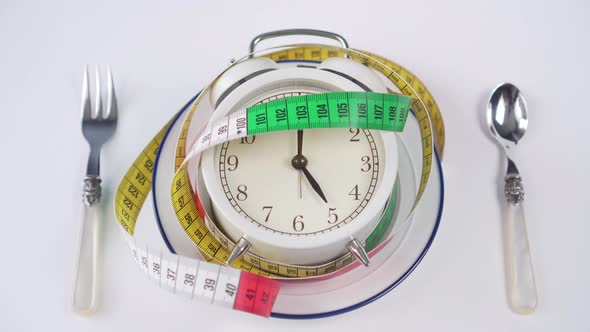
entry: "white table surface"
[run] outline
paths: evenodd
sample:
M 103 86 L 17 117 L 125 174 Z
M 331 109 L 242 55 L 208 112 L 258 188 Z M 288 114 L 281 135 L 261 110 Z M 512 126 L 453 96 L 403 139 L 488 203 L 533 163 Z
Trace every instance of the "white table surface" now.
M 589 3 L 584 1 L 359 1 L 355 3 L 300 0 L 292 3 L 273 1 L 168 1 L 157 6 L 138 1 L 53 2 L 5 1 L 0 2 L 0 143 L 3 157 L 0 169 L 0 197 L 2 205 L 0 296 L 0 331 L 211 331 L 220 330 L 259 331 L 266 328 L 284 331 L 359 331 L 377 327 L 393 331 L 590 331 L 588 304 L 590 296 L 590 221 L 586 213 L 590 178 L 586 169 L 590 160 L 586 128 L 590 121 L 587 84 L 590 74 Z M 252 37 L 265 31 L 295 27 L 315 28 L 335 31 L 347 37 L 351 46 L 393 58 L 419 75 L 429 87 L 446 117 L 447 143 L 444 159 L 446 202 L 440 231 L 428 255 L 406 282 L 382 299 L 359 310 L 333 318 L 309 321 L 266 320 L 253 316 L 180 300 L 150 285 L 131 262 L 114 220 L 110 217 L 105 228 L 104 267 L 99 311 L 87 319 L 68 312 L 66 295 L 70 286 L 78 226 L 80 191 L 87 151 L 78 124 L 83 63 L 112 64 L 119 99 L 120 121 L 116 136 L 105 147 L 102 159 L 106 210 L 112 209 L 112 195 L 117 182 L 141 148 L 159 128 L 184 103 L 226 65 L 229 58 L 243 55 Z M 529 129 L 520 148 L 518 164 L 524 177 L 529 235 L 539 295 L 539 309 L 531 316 L 519 316 L 509 311 L 505 299 L 497 188 L 501 154 L 483 132 L 481 122 L 490 90 L 502 81 L 512 81 L 525 92 L 530 112 Z

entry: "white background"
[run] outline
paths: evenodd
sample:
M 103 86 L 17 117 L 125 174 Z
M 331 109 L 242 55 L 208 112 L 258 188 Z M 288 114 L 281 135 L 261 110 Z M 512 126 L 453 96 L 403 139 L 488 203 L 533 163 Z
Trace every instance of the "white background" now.
M 587 81 L 590 74 L 589 3 L 582 1 L 343 1 L 170 1 L 157 5 L 139 1 L 59 2 L 0 1 L 0 199 L 2 203 L 0 289 L 0 331 L 56 330 L 87 331 L 208 331 L 222 330 L 257 331 L 269 328 L 283 331 L 320 331 L 384 329 L 391 331 L 590 331 L 588 300 L 590 296 L 590 221 L 587 213 L 590 178 L 586 170 L 589 162 L 587 128 L 590 121 Z M 106 219 L 102 302 L 98 312 L 90 318 L 79 318 L 68 311 L 66 296 L 70 284 L 79 218 L 80 190 L 87 150 L 80 131 L 79 112 L 83 63 L 112 64 L 119 98 L 120 120 L 116 135 L 103 149 L 102 168 L 105 187 L 105 211 L 111 211 L 113 189 L 140 149 L 177 109 L 226 65 L 229 58 L 243 55 L 252 37 L 265 31 L 297 27 L 331 30 L 346 36 L 352 47 L 368 50 L 394 59 L 419 75 L 430 88 L 443 112 L 448 130 L 444 165 L 447 193 L 440 231 L 428 255 L 413 274 L 398 288 L 373 304 L 338 317 L 309 321 L 270 320 L 177 299 L 147 283 L 131 262 L 113 218 Z M 525 179 L 528 226 L 539 295 L 539 307 L 531 317 L 510 313 L 505 300 L 498 195 L 499 151 L 482 129 L 482 118 L 490 90 L 502 81 L 512 81 L 524 91 L 529 107 L 530 127 L 519 149 L 518 165 Z

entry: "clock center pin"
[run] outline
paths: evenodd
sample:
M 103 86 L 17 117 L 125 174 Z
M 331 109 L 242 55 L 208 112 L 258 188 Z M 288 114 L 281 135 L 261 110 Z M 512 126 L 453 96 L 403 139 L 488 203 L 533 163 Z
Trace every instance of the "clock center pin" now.
M 307 158 L 304 156 L 300 154 L 298 154 L 294 156 L 291 161 L 291 165 L 296 169 L 300 170 L 306 167 L 308 162 Z

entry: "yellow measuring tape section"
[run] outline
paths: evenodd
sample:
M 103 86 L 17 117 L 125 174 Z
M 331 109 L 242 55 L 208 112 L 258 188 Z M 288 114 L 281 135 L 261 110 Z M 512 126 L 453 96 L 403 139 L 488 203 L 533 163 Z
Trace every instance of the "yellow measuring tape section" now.
M 170 125 L 169 121 L 157 134 L 142 151 L 125 175 L 120 184 L 115 195 L 115 214 L 119 223 L 125 231 L 131 235 L 134 234 L 135 227 L 139 213 L 152 187 L 152 174 L 158 149 L 165 134 Z
M 421 80 L 415 75 L 395 62 L 365 51 L 358 51 L 368 55 L 372 58 L 378 61 L 378 63 L 370 60 L 365 64 L 375 69 L 384 65 L 388 68 L 383 68 L 382 74 L 385 74 L 391 69 L 399 75 L 397 76 L 387 74 L 388 78 L 406 95 L 411 96 L 415 98 L 414 102 L 412 106 L 415 112 L 421 112 L 425 111 L 429 116 L 434 134 L 435 148 L 442 159 L 445 143 L 445 133 L 444 124 L 440 110 L 434 98 Z M 400 82 L 399 78 L 405 80 Z
M 182 172 L 185 176 L 181 177 L 177 176 L 173 179 L 176 190 L 172 195 L 173 208 L 178 219 L 181 225 L 189 237 L 196 245 L 201 254 L 206 261 L 212 261 L 219 264 L 223 264 L 229 255 L 226 248 L 220 245 L 219 243 L 205 225 L 199 213 L 195 199 L 195 195 L 189 181 L 188 173 Z M 194 106 L 189 110 L 180 132 L 175 153 L 175 162 L 174 169 L 178 170 L 184 160 L 185 160 L 187 151 L 187 137 L 190 123 L 195 113 Z M 232 266 L 239 269 L 265 276 L 272 276 L 269 272 L 259 269 L 252 265 L 248 265 L 244 264 L 243 260 L 237 260 Z
M 430 93 L 421 81 L 408 71 L 391 61 L 360 51 L 365 54 L 354 52 L 348 53 L 352 60 L 363 63 L 386 76 L 404 94 L 414 98 L 412 107 L 420 125 L 423 150 L 423 167 L 420 185 L 417 195 L 416 204 L 424 191 L 429 177 L 433 155 L 431 120 L 435 122 L 438 150 L 442 153 L 444 145 L 444 129 L 440 112 Z M 179 222 L 187 234 L 197 246 L 203 256 L 221 264 L 226 261 L 234 244 L 221 243 L 211 231 L 207 227 L 200 216 L 186 166 L 182 170 L 178 168 L 186 156 L 188 130 L 190 121 L 196 108 L 196 104 L 192 105 L 181 132 L 176 151 L 176 175 L 174 179 L 174 188 L 172 194 L 172 199 L 174 210 Z M 261 275 L 279 278 L 296 278 L 309 277 L 330 274 L 355 261 L 350 253 L 332 262 L 319 266 L 312 267 L 288 265 L 269 261 L 248 253 L 233 263 L 233 267 Z M 346 54 L 339 49 L 326 47 L 302 47 L 273 53 L 265 55 L 276 61 L 294 60 L 313 61 L 320 62 L 331 57 L 341 57 Z

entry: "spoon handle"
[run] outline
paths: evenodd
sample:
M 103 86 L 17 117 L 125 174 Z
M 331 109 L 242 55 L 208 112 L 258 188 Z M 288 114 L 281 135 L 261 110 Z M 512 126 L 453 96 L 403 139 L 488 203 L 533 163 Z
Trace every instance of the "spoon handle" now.
M 509 300 L 512 310 L 518 313 L 525 314 L 532 313 L 535 309 L 537 305 L 537 295 L 532 264 L 524 213 L 524 208 L 522 202 L 524 195 L 524 191 L 518 175 L 510 174 L 506 176 L 505 190 L 507 201 L 505 224 L 504 230 L 506 274 L 506 278 Z

